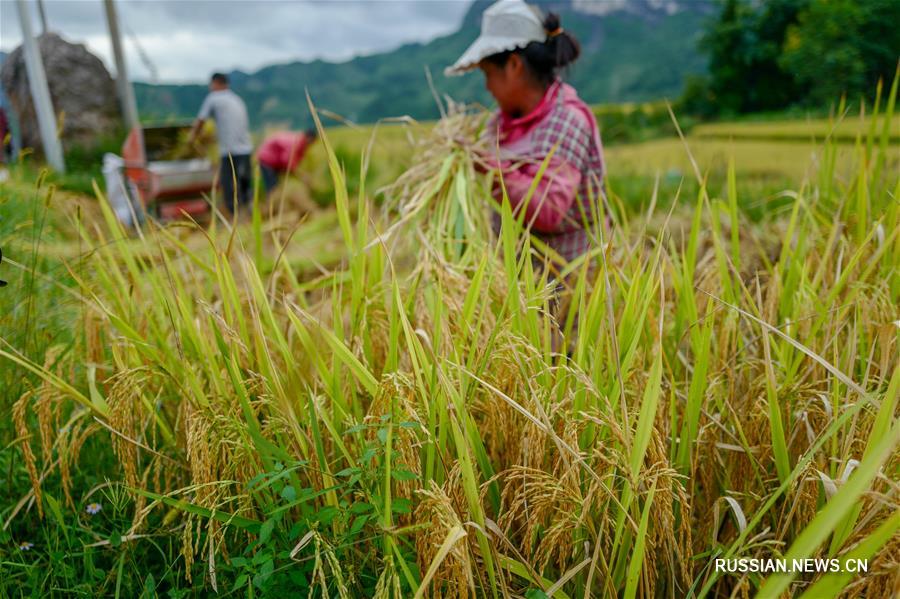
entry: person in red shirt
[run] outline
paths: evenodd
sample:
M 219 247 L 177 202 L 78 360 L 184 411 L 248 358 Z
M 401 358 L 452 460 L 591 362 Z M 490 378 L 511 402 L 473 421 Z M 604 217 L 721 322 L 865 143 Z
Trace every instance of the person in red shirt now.
M 257 156 L 266 193 L 270 193 L 277 184 L 280 176 L 294 171 L 302 160 L 309 146 L 317 137 L 317 131 L 313 129 L 303 132 L 280 131 L 267 136 L 258 149 Z

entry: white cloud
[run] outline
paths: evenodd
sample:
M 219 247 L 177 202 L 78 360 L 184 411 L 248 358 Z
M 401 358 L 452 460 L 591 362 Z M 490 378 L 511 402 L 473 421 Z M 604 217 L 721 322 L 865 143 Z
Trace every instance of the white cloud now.
M 116 3 L 125 39 L 129 73 L 133 79 L 149 80 L 150 72 L 140 58 L 135 41 L 156 67 L 161 81 L 205 81 L 211 71 L 238 69 L 252 71 L 269 64 L 312 59 L 345 60 L 355 55 L 384 51 L 409 42 L 423 42 L 455 31 L 472 0 L 335 0 L 330 2 L 290 0 L 120 0 Z M 112 61 L 102 0 L 44 0 L 50 29 L 70 40 L 82 42 L 109 65 Z M 0 49 L 9 52 L 21 42 L 21 35 L 15 1 L 0 0 Z M 33 28 L 39 32 L 40 24 L 34 4 L 31 2 Z

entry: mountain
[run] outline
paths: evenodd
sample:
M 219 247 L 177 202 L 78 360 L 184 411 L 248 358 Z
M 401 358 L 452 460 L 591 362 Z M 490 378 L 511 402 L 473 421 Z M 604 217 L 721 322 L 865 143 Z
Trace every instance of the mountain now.
M 436 118 L 439 112 L 424 73 L 429 68 L 437 93 L 469 102 L 492 103 L 479 73 L 447 78 L 442 69 L 454 62 L 479 33 L 482 12 L 492 3 L 487 0 L 475 1 L 456 32 L 424 44 L 408 44 L 389 52 L 355 58 L 346 62 L 294 62 L 266 67 L 253 73 L 230 72 L 232 88 L 246 101 L 253 128 L 274 125 L 302 128 L 311 124 L 305 93 L 307 89 L 316 105 L 358 123 L 372 122 L 384 117 L 408 115 L 418 119 Z M 709 0 L 539 0 L 542 10 L 560 13 L 562 26 L 580 40 L 583 54 L 567 76 L 585 100 L 592 103 L 639 101 L 679 95 L 685 75 L 705 71 L 705 60 L 697 51 L 697 40 L 713 6 Z M 136 93 L 143 120 L 194 117 L 206 93 L 206 85 L 156 85 L 137 83 Z

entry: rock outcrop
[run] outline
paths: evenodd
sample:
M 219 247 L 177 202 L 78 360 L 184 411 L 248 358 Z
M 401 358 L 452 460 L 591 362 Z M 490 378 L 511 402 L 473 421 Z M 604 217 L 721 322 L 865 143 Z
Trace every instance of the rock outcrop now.
M 64 150 L 75 146 L 90 147 L 105 136 L 114 135 L 120 128 L 119 111 L 114 81 L 100 59 L 88 51 L 83 44 L 70 43 L 54 33 L 46 33 L 37 38 L 42 57 L 54 110 L 56 114 Z M 41 151 L 40 135 L 30 91 L 23 50 L 20 46 L 5 57 L 0 75 L 3 89 L 19 123 L 22 146 Z

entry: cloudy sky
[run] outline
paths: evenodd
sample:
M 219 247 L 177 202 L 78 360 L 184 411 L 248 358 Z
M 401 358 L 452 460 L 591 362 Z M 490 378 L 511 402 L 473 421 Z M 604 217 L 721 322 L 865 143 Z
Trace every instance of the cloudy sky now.
M 409 42 L 423 42 L 456 30 L 472 0 L 341 0 L 321 1 L 279 0 L 117 0 L 119 17 L 125 40 L 129 74 L 132 79 L 150 81 L 155 67 L 159 82 L 206 82 L 210 71 L 237 69 L 251 71 L 268 64 L 311 59 L 344 60 L 356 55 L 388 50 Z M 43 0 L 50 30 L 61 33 L 67 39 L 84 43 L 111 67 L 111 52 L 102 0 Z M 15 0 L 0 0 L 0 50 L 8 52 L 21 43 L 21 33 Z M 33 31 L 40 32 L 40 23 L 35 3 L 31 2 Z M 154 66 L 149 68 L 141 54 Z

